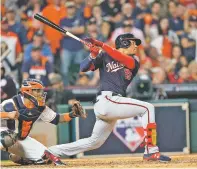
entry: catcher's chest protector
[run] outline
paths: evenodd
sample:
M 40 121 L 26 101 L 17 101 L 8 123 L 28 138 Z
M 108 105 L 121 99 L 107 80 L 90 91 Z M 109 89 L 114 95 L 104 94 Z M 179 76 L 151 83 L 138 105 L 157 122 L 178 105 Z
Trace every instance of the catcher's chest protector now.
M 16 106 L 19 113 L 19 117 L 18 119 L 19 123 L 18 128 L 18 138 L 22 140 L 26 138 L 28 135 L 32 127 L 34 122 L 38 119 L 40 115 L 43 111 L 45 107 L 46 106 L 41 107 L 37 107 L 30 109 L 26 108 L 22 101 L 21 97 L 22 96 L 18 95 L 14 97 L 13 96 L 13 100 Z

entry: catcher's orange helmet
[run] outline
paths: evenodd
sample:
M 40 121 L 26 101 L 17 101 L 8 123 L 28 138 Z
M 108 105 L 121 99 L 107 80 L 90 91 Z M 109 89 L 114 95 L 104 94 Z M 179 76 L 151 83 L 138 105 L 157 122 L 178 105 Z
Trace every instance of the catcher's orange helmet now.
M 32 101 L 35 105 L 36 106 L 45 106 L 46 92 L 44 92 L 44 88 L 45 88 L 43 84 L 40 80 L 34 79 L 27 79 L 22 82 L 22 87 L 21 85 L 20 91 L 24 97 Z

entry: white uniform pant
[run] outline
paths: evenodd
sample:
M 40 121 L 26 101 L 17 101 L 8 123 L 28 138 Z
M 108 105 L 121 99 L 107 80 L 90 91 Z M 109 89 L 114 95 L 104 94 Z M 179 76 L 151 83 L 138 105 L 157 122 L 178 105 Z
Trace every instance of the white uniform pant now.
M 142 123 L 145 130 L 146 128 L 148 123 L 155 123 L 155 112 L 154 107 L 152 104 L 134 99 L 118 96 L 112 96 L 112 92 L 108 91 L 103 91 L 102 94 L 97 97 L 97 101 L 94 106 L 94 110 L 96 117 L 96 122 L 93 129 L 92 135 L 88 138 L 81 139 L 75 142 L 66 144 L 57 145 L 49 147 L 49 150 L 54 154 L 58 156 L 62 156 L 67 155 L 69 156 L 77 154 L 82 152 L 87 151 L 98 148 L 103 144 L 108 137 L 112 131 L 114 127 L 117 120 L 119 119 L 123 119 L 137 116 L 141 116 L 142 118 Z M 153 153 L 159 151 L 157 146 L 153 147 L 148 148 L 149 153 Z M 147 153 L 147 147 L 144 152 Z
M 19 140 L 12 146 L 8 148 L 8 152 L 16 155 L 23 158 L 29 159 L 35 161 L 36 161 L 42 158 L 43 155 L 45 150 L 48 149 L 45 146 L 36 140 L 28 136 L 27 138 L 23 140 Z M 3 151 L 6 151 L 6 149 L 3 149 Z M 0 142 L 1 146 L 3 145 Z

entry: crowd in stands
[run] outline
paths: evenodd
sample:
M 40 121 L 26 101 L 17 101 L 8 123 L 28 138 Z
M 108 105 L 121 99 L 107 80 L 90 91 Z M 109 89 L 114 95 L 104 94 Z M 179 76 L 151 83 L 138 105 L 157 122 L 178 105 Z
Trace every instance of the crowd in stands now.
M 22 80 L 30 77 L 42 80 L 46 86 L 50 86 L 50 80 L 54 73 L 61 74 L 64 86 L 72 85 L 83 86 L 97 86 L 99 82 L 99 71 L 85 73 L 79 72 L 79 65 L 82 60 L 89 55 L 88 49 L 79 42 L 69 37 L 64 35 L 52 28 L 43 24 L 34 18 L 34 14 L 38 13 L 46 17 L 66 30 L 81 38 L 92 37 L 114 46 L 114 41 L 118 35 L 129 32 L 141 39 L 142 43 L 139 47 L 137 54 L 140 61 L 140 67 L 139 74 L 146 74 L 150 76 L 153 84 L 174 83 L 193 83 L 197 82 L 197 9 L 196 0 L 8 0 L 1 0 L 1 61 L 6 71 L 6 73 L 13 77 L 14 81 L 20 84 Z M 6 57 L 2 57 L 5 51 L 9 51 Z

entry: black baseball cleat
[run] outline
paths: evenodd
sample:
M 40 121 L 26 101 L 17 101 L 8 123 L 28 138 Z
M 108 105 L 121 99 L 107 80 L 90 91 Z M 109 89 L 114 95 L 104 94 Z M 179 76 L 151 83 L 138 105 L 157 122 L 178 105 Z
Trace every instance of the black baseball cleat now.
M 50 152 L 47 150 L 45 150 L 44 154 L 45 154 L 47 158 L 48 158 L 57 166 L 65 166 L 66 164 L 61 161 L 60 158 L 54 155 Z

